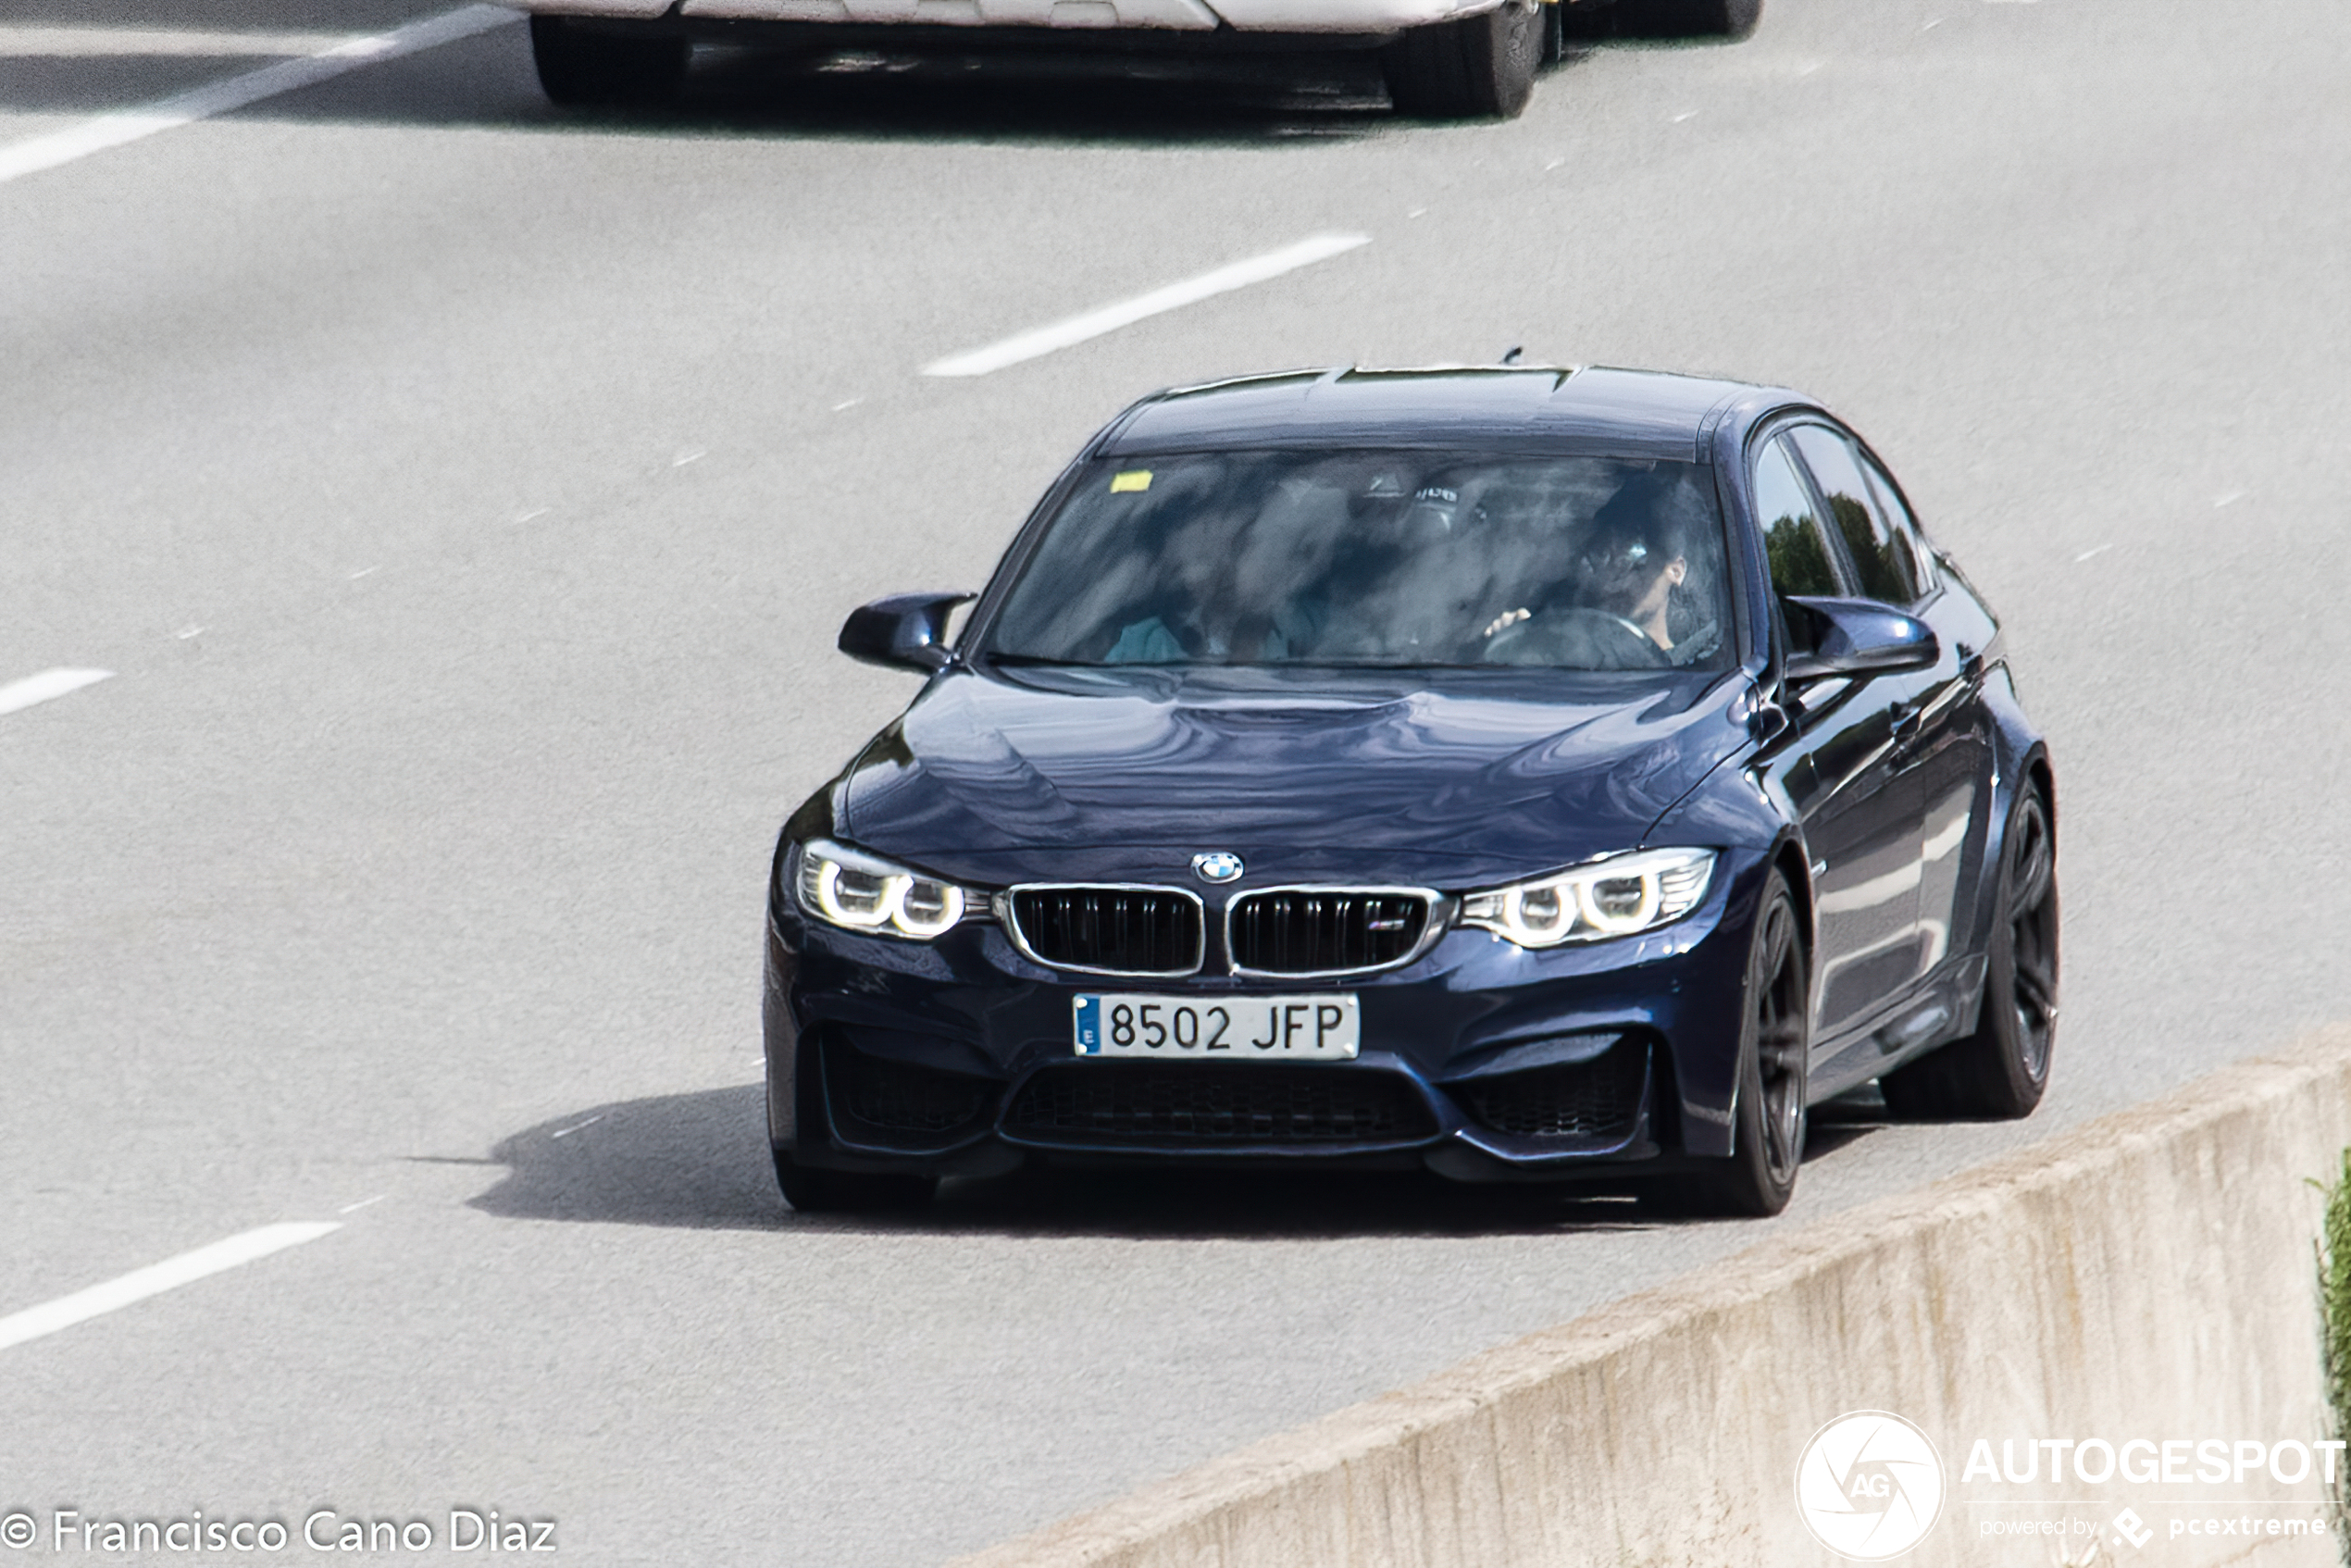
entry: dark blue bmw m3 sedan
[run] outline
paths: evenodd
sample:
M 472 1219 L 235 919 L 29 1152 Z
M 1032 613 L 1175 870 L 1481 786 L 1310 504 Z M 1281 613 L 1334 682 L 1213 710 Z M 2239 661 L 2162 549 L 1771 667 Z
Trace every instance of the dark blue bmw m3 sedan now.
M 769 885 L 765 1027 L 770 1135 L 782 1191 L 800 1209 L 919 1202 L 943 1176 L 1001 1173 L 1029 1162 L 1418 1166 L 1465 1181 L 1609 1177 L 1684 1211 L 1772 1214 L 1790 1200 L 1812 1103 L 1877 1079 L 1893 1114 L 1923 1118 L 2025 1115 L 2046 1087 L 2059 986 L 2053 778 L 2043 740 L 2020 706 L 1996 621 L 1868 447 L 1822 407 L 1787 390 L 1647 372 L 1516 367 L 1272 373 L 1157 393 L 1113 419 L 1052 485 L 951 641 L 960 593 L 902 594 L 853 613 L 840 649 L 928 677 L 913 703 L 785 825 Z

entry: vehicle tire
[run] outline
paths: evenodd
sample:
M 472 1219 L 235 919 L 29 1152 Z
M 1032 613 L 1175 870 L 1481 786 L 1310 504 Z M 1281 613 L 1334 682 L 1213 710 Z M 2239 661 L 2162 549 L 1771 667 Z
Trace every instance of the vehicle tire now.
M 1881 1088 L 1890 1112 L 1907 1120 L 2017 1119 L 2031 1114 L 2045 1094 L 2050 1069 L 2059 996 L 2059 909 L 2053 830 L 2048 805 L 2038 785 L 2027 783 L 2011 813 L 1996 883 L 2000 902 L 1990 939 L 1984 988 L 1975 1031 L 1881 1077 Z
M 888 1213 L 917 1209 L 930 1202 L 939 1186 L 936 1176 L 845 1172 L 799 1164 L 784 1148 L 771 1150 L 779 1189 L 793 1210 L 804 1213 Z
M 675 101 L 682 89 L 690 52 L 690 41 L 679 34 L 630 28 L 627 23 L 605 21 L 585 22 L 566 16 L 534 15 L 530 19 L 530 35 L 535 64 L 543 91 L 551 101 L 565 107 L 621 107 L 657 105 Z
M 1541 48 L 1537 68 L 1548 70 L 1562 63 L 1566 56 L 1568 37 L 1565 16 L 1568 6 L 1561 0 L 1545 0 L 1539 8 L 1542 14 Z
M 1775 869 L 1770 874 L 1760 896 L 1747 969 L 1734 1123 L 1734 1153 L 1708 1169 L 1662 1180 L 1646 1196 L 1653 1205 L 1673 1213 L 1768 1217 L 1785 1210 L 1792 1196 L 1800 1168 L 1808 1118 L 1808 1069 L 1810 1040 L 1810 972 L 1797 908 L 1782 874 Z
M 1617 36 L 1653 37 L 1719 36 L 1743 40 L 1754 31 L 1759 23 L 1763 0 L 1617 0 L 1608 7 Z
M 1411 29 L 1384 51 L 1384 68 L 1394 106 L 1401 113 L 1427 118 L 1511 118 L 1520 114 L 1530 98 L 1551 24 L 1546 6 L 1523 0 L 1507 0 L 1496 9 L 1459 20 Z

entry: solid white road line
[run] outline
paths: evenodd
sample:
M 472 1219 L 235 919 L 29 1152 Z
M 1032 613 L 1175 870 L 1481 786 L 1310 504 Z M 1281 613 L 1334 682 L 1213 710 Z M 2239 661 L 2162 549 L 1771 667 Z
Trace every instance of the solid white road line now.
M 342 1228 L 336 1222 L 304 1222 L 266 1226 L 134 1271 L 84 1290 L 0 1318 L 0 1350 L 43 1337 L 189 1283 L 317 1238 Z
M 100 116 L 56 132 L 0 147 L 0 182 L 45 170 L 87 156 L 311 85 L 371 64 L 427 49 L 518 21 L 521 14 L 500 6 L 469 5 L 377 35 L 353 38 L 318 52 L 204 86 L 146 106 Z
M 105 669 L 55 668 L 0 686 L 0 716 L 11 713 L 59 697 L 110 678 L 113 673 Z
M 0 22 L 0 58 L 95 58 L 116 56 L 200 57 L 252 57 L 313 55 L 350 41 L 355 35 L 348 32 L 266 32 L 94 26 L 41 26 Z
M 1100 308 L 983 347 L 939 360 L 924 367 L 923 374 L 933 377 L 976 377 L 1069 347 L 1159 314 L 1275 278 L 1329 258 L 1370 243 L 1367 235 L 1325 234 Z

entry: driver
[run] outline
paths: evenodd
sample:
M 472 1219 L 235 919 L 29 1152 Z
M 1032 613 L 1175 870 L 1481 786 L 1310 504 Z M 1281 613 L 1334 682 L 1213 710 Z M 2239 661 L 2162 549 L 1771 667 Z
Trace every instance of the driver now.
M 1711 656 L 1720 632 L 1677 592 L 1691 576 L 1692 517 L 1675 481 L 1644 472 L 1629 479 L 1595 512 L 1576 541 L 1573 573 L 1552 586 L 1540 603 L 1500 615 L 1485 628 L 1486 659 L 1524 663 L 1536 648 L 1567 667 L 1609 669 L 1688 664 Z
M 1613 616 L 1645 637 L 1661 652 L 1671 655 L 1676 650 L 1668 617 L 1674 590 L 1689 577 L 1688 554 L 1679 511 L 1668 505 L 1660 487 L 1645 476 L 1629 482 L 1595 513 L 1578 554 L 1579 574 L 1571 601 L 1575 606 Z

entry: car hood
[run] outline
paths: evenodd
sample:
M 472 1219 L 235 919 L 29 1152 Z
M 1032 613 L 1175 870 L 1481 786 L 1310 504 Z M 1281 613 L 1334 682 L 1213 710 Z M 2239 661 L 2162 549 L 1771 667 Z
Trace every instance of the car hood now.
M 905 714 L 871 743 L 833 789 L 832 816 L 842 836 L 938 874 L 988 885 L 1050 878 L 1188 879 L 1195 852 L 1230 850 L 1247 863 L 1246 887 L 1292 878 L 1398 881 L 1453 890 L 1497 882 L 1637 846 L 1662 814 L 1746 741 L 1744 678 L 1735 674 L 1566 675 L 1558 672 L 1476 671 L 1337 676 L 1325 672 L 1020 669 L 979 673 L 958 668 L 934 678 Z

